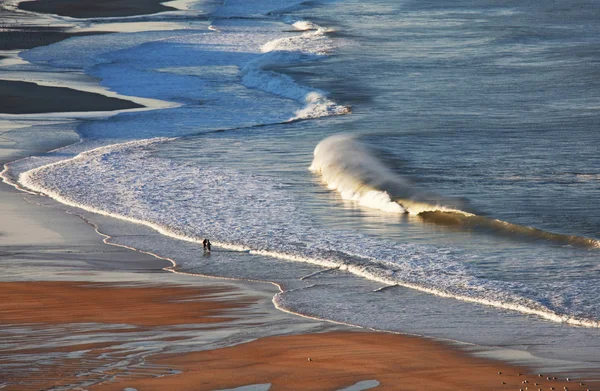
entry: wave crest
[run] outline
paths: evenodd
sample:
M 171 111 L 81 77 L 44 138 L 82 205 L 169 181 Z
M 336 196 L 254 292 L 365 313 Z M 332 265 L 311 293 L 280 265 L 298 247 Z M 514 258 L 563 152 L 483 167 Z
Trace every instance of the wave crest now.
M 430 193 L 421 190 L 411 181 L 394 172 L 383 164 L 366 146 L 359 142 L 351 135 L 342 134 L 332 136 L 319 143 L 315 149 L 313 161 L 309 169 L 314 172 L 320 174 L 330 190 L 337 190 L 344 199 L 355 201 L 361 205 L 393 213 L 408 213 L 416 215 L 428 211 L 449 211 L 465 214 L 469 214 L 450 205 L 452 201 L 443 199 Z
M 466 230 L 475 230 L 519 239 L 548 241 L 555 243 L 593 248 L 600 248 L 600 240 L 574 235 L 555 233 L 482 216 L 467 212 L 458 207 L 460 203 L 450 199 L 446 199 L 421 190 L 413 183 L 385 166 L 369 148 L 350 135 L 341 134 L 332 136 L 319 143 L 315 149 L 313 161 L 310 170 L 321 175 L 328 188 L 337 191 L 343 199 L 357 202 L 359 205 L 392 213 L 407 213 L 418 216 L 424 222 L 445 226 L 450 226 Z
M 298 21 L 288 20 L 296 30 L 304 32 L 299 35 L 275 39 L 264 44 L 261 48 L 262 55 L 257 60 L 249 62 L 241 70 L 242 79 L 245 86 L 259 89 L 303 103 L 304 107 L 296 111 L 295 116 L 289 119 L 291 121 L 316 118 L 327 116 L 349 114 L 351 111 L 349 107 L 341 105 L 327 98 L 327 94 L 323 91 L 298 85 L 291 77 L 268 70 L 273 65 L 282 65 L 320 59 L 332 51 L 335 47 L 333 41 L 327 37 L 327 29 L 308 21 Z

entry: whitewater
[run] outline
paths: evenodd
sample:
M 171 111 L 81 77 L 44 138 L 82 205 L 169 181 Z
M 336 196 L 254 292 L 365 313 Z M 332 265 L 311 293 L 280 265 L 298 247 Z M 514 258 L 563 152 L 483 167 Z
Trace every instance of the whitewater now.
M 538 165 L 549 147 L 534 142 L 556 143 L 564 134 L 516 131 L 506 138 L 486 121 L 514 119 L 515 108 L 478 107 L 485 99 L 474 100 L 470 89 L 462 99 L 453 99 L 456 86 L 470 83 L 444 73 L 455 60 L 457 69 L 466 69 L 463 57 L 490 46 L 490 40 L 459 32 L 475 16 L 500 23 L 520 13 L 488 9 L 467 12 L 418 10 L 397 26 L 403 14 L 390 11 L 395 5 L 376 6 L 368 13 L 356 2 L 333 2 L 317 8 L 283 0 L 274 3 L 229 1 L 197 19 L 161 14 L 146 19 L 177 24 L 175 29 L 79 37 L 19 54 L 36 71 L 82 72 L 98 79 L 103 87 L 115 93 L 163 102 L 158 108 L 84 120 L 77 127 L 80 143 L 7 164 L 1 178 L 24 190 L 50 197 L 73 209 L 106 216 L 152 229 L 164 237 L 152 243 L 141 234 L 118 239 L 128 246 L 176 260 L 176 272 L 276 282 L 284 291 L 273 299 L 285 311 L 376 329 L 421 333 L 465 341 L 470 339 L 460 320 L 485 316 L 498 321 L 501 336 L 512 333 L 515 324 L 550 334 L 562 332 L 585 346 L 575 326 L 561 332 L 561 325 L 579 326 L 592 336 L 600 324 L 597 247 L 594 217 L 573 207 L 582 198 L 551 198 L 562 189 L 575 186 L 587 195 L 598 189 L 593 163 L 595 139 L 564 147 L 559 158 L 577 149 L 583 162 L 592 161 L 585 169 L 569 168 L 574 162 L 565 162 L 563 171 Z M 448 330 L 428 329 L 428 310 L 440 307 L 451 308 Z M 194 256 L 205 236 L 213 242 L 220 265 Z M 526 191 L 536 186 L 537 204 L 551 207 L 527 213 L 532 204 Z M 244 260 L 243 267 L 220 257 L 218 250 L 231 250 L 229 258 Z M 518 146 L 501 144 L 517 136 L 525 138 Z M 400 324 L 395 316 L 406 308 L 413 309 Z M 424 48 L 420 37 L 427 31 L 435 32 Z M 533 123 L 538 111 L 531 109 L 523 124 Z M 506 95 L 503 84 L 487 82 Z M 562 218 L 543 217 L 564 210 Z M 533 167 L 533 173 L 524 174 L 521 167 Z M 431 56 L 423 56 L 419 50 L 431 50 Z M 477 72 L 465 70 L 465 80 Z M 433 97 L 446 105 L 431 105 Z M 448 29 L 460 37 L 447 38 Z M 514 164 L 501 159 L 510 155 Z M 552 345 L 553 353 L 563 348 Z
M 420 216 L 423 220 L 440 224 L 459 226 L 465 229 L 489 229 L 497 233 L 523 239 L 542 239 L 550 242 L 594 248 L 600 248 L 600 241 L 592 238 L 581 237 L 574 235 L 559 234 L 495 219 L 488 218 L 463 210 L 467 206 L 463 200 L 454 200 L 421 190 L 407 178 L 394 172 L 388 168 L 363 144 L 350 135 L 341 134 L 329 137 L 317 145 L 314 152 L 314 159 L 309 169 L 322 177 L 328 188 L 337 191 L 343 199 L 354 201 L 360 205 L 392 213 L 405 213 Z
M 18 174 L 18 184 L 26 189 L 50 196 L 63 204 L 149 226 L 167 236 L 200 244 L 205 236 L 212 235 L 215 246 L 293 261 L 311 263 L 328 268 L 335 267 L 387 285 L 399 285 L 437 295 L 536 315 L 552 321 L 587 327 L 600 327 L 594 313 L 585 317 L 594 308 L 584 301 L 580 307 L 544 306 L 551 301 L 556 289 L 550 285 L 538 287 L 542 294 L 531 295 L 529 287 L 477 278 L 460 261 L 460 256 L 449 249 L 387 242 L 350 232 L 328 232 L 304 215 L 278 184 L 214 167 L 192 167 L 167 160 L 152 158 L 152 144 L 170 141 L 164 138 L 147 141 L 137 141 L 97 148 L 81 153 L 70 159 L 56 162 Z M 584 286 L 577 291 L 564 293 L 579 299 L 590 287 Z M 205 205 L 210 205 L 210 213 L 205 212 Z

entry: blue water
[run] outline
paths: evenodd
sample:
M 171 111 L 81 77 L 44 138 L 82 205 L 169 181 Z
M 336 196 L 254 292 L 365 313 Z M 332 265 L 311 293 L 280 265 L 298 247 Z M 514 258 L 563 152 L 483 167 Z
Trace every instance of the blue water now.
M 193 9 L 181 29 L 82 37 L 22 53 L 24 60 L 58 70 L 79 70 L 102 79 L 102 85 L 122 94 L 175 102 L 178 107 L 120 114 L 106 119 L 83 122 L 77 129 L 84 142 L 38 161 L 15 163 L 13 177 L 22 172 L 21 184 L 74 206 L 151 226 L 162 234 L 158 237 L 124 235 L 115 241 L 175 259 L 181 272 L 277 282 L 285 289 L 274 301 L 281 308 L 301 314 L 378 329 L 421 334 L 492 346 L 510 346 L 543 358 L 578 362 L 573 366 L 597 366 L 600 289 L 600 212 L 597 207 L 600 182 L 598 159 L 600 20 L 593 2 L 415 2 L 342 0 L 309 4 L 230 1 L 195 19 Z M 216 250 L 210 257 L 198 257 L 199 242 L 209 236 Z M 169 13 L 154 17 L 169 21 Z

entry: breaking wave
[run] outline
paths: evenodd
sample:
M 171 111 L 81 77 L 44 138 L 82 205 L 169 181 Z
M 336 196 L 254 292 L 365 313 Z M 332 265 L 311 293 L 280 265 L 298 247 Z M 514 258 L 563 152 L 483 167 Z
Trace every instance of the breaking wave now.
M 352 231 L 332 231 L 322 227 L 304 213 L 297 200 L 284 188 L 266 178 L 209 165 L 197 166 L 153 156 L 154 145 L 171 140 L 162 138 L 99 147 L 79 154 L 71 158 L 10 175 L 24 188 L 48 195 L 64 204 L 150 227 L 167 236 L 199 244 L 208 231 L 216 246 L 233 250 L 240 250 L 289 261 L 310 263 L 328 268 L 337 268 L 386 285 L 399 285 L 436 295 L 536 315 L 549 320 L 587 327 L 600 327 L 594 301 L 588 300 L 585 292 L 591 288 L 584 284 L 577 287 L 567 286 L 559 290 L 568 300 L 554 301 L 560 287 L 542 282 L 534 289 L 519 283 L 489 280 L 477 277 L 475 271 L 462 262 L 463 254 L 452 249 L 426 245 L 395 243 Z M 206 215 L 204 205 L 210 205 L 212 213 Z
M 549 232 L 535 228 L 511 223 L 478 215 L 461 209 L 465 207 L 464 202 L 441 197 L 421 189 L 416 184 L 385 166 L 373 151 L 350 135 L 342 135 L 330 136 L 317 145 L 314 152 L 314 159 L 309 169 L 320 175 L 329 189 L 337 191 L 343 199 L 357 202 L 359 205 L 391 213 L 406 213 L 417 216 L 424 222 L 470 230 L 476 230 L 524 239 L 544 240 L 562 244 L 596 248 L 600 248 L 600 241 L 590 238 Z
M 241 69 L 242 81 L 245 86 L 258 89 L 294 100 L 305 105 L 289 121 L 316 118 L 325 116 L 350 114 L 349 107 L 340 105 L 327 98 L 327 92 L 299 85 L 289 76 L 268 70 L 269 67 L 320 59 L 332 51 L 335 46 L 332 40 L 327 37 L 328 30 L 313 23 L 304 20 L 293 22 L 289 20 L 293 27 L 300 31 L 305 31 L 300 35 L 274 39 L 261 46 L 262 55 L 256 59 L 245 64 Z

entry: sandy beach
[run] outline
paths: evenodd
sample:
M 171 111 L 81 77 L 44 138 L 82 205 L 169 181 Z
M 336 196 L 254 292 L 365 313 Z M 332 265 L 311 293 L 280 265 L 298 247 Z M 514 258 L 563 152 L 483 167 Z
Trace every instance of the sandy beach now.
M 0 291 L 7 300 L 0 304 L 1 323 L 3 327 L 17 334 L 25 328 L 30 332 L 28 336 L 23 335 L 23 341 L 11 344 L 10 348 L 0 349 L 0 361 L 8 368 L 3 374 L 4 384 L 11 390 L 35 389 L 89 383 L 103 382 L 103 377 L 129 372 L 135 361 L 119 368 L 118 362 L 127 350 L 126 344 L 136 341 L 140 345 L 151 335 L 154 346 L 160 341 L 165 344 L 192 338 L 183 334 L 191 330 L 197 332 L 200 325 L 216 325 L 213 327 L 226 327 L 256 302 L 257 298 L 242 295 L 234 286 L 214 285 L 199 287 L 187 287 L 170 284 L 166 286 L 130 281 L 120 283 L 76 282 L 63 281 L 59 282 L 10 282 L 0 283 Z M 87 325 L 82 335 L 69 335 L 81 325 Z M 148 375 L 160 373 L 162 367 L 158 366 L 147 371 Z M 32 333 L 44 342 L 36 345 L 31 343 Z M 69 358 L 69 354 L 84 356 L 86 360 Z M 61 343 L 56 341 L 68 337 L 69 342 Z M 82 377 L 81 373 L 90 371 L 96 372 Z M 23 361 L 28 361 L 31 366 L 23 368 Z M 47 329 L 59 330 L 64 328 L 66 332 L 54 332 Z M 41 362 L 51 357 L 52 364 Z M 106 365 L 115 367 L 108 370 L 101 369 Z M 172 326 L 179 326 L 176 331 Z
M 217 323 L 227 322 L 228 318 L 220 317 L 226 311 L 243 309 L 251 302 L 242 300 L 233 300 L 230 290 L 223 287 L 215 287 L 188 289 L 181 287 L 159 288 L 146 289 L 142 286 L 127 287 L 113 286 L 105 286 L 101 284 L 68 282 L 39 282 L 28 284 L 6 282 L 0 284 L 0 293 L 9 300 L 0 304 L 0 311 L 3 315 L 0 324 L 35 323 L 56 324 L 67 323 L 109 323 L 151 327 L 178 324 Z M 210 299 L 223 295 L 227 298 L 216 301 Z
M 138 108 L 143 106 L 124 100 L 67 88 L 41 86 L 34 83 L 4 80 L 0 80 L 0 113 L 11 114 L 22 114 L 64 112 L 108 111 Z
M 585 390 L 589 388 L 563 379 L 549 380 L 550 374 L 539 376 L 529 373 L 526 369 L 473 357 L 439 342 L 408 336 L 352 330 L 297 334 L 292 327 L 282 336 L 270 336 L 228 347 L 205 350 L 206 346 L 199 345 L 189 351 L 169 352 L 168 346 L 188 340 L 190 345 L 194 337 L 208 330 L 199 327 L 210 326 L 213 330 L 244 327 L 236 323 L 254 312 L 253 322 L 269 321 L 255 312 L 261 297 L 248 296 L 235 287 L 221 284 L 196 287 L 134 282 L 108 283 L 63 281 L 59 282 L 0 282 L 0 291 L 7 300 L 0 304 L 0 323 L 14 330 L 20 325 L 47 336 L 43 330 L 62 330 L 46 340 L 43 347 L 32 347 L 30 342 L 15 343 L 10 349 L 0 350 L 0 360 L 9 368 L 22 362 L 24 357 L 53 356 L 52 365 L 38 363 L 35 373 L 8 370 L 5 374 L 6 390 L 18 390 L 73 385 L 90 385 L 91 389 L 116 391 L 131 388 L 142 390 L 213 390 L 271 383 L 272 389 L 337 390 L 363 381 L 383 390 L 405 389 L 410 390 L 498 390 L 532 386 Z M 144 364 L 115 365 L 118 360 L 131 353 L 129 346 L 134 340 L 139 348 L 163 342 L 161 349 L 149 350 L 144 356 Z M 86 337 L 71 336 L 68 344 L 57 343 L 79 325 L 87 324 Z M 151 341 L 143 341 L 151 335 Z M 102 333 L 104 338 L 96 339 Z
M 373 389 L 380 390 L 587 390 L 596 388 L 566 380 L 564 374 L 538 374 L 531 369 L 475 357 L 454 345 L 424 338 L 364 330 L 305 318 L 277 310 L 270 299 L 280 291 L 271 284 L 228 281 L 176 274 L 166 270 L 172 263 L 145 253 L 106 244 L 93 226 L 44 197 L 22 193 L 4 183 L 0 183 L 0 264 L 3 269 L 0 282 L 0 358 L 0 390 L 15 391 L 48 389 L 131 390 L 217 390 L 269 383 L 271 390 L 341 390 L 355 385 L 354 390 Z M 44 87 L 32 83 L 0 80 L 0 113 L 16 114 L 121 110 L 142 107 L 132 102 L 64 88 Z M 106 1 L 101 3 L 91 0 L 41 0 L 19 4 L 21 9 L 80 18 L 150 14 L 173 9 L 153 0 Z M 49 44 L 70 35 L 58 32 L 40 44 Z M 2 156 L 2 165 L 19 154 Z
M 333 332 L 329 333 L 264 338 L 254 342 L 229 348 L 196 353 L 174 357 L 159 357 L 151 363 L 170 366 L 183 371 L 182 375 L 155 379 L 125 380 L 92 388 L 100 390 L 120 390 L 126 386 L 142 390 L 163 390 L 168 389 L 193 390 L 210 390 L 239 387 L 245 385 L 271 383 L 273 390 L 299 389 L 306 390 L 338 390 L 363 382 L 378 381 L 377 390 L 504 390 L 519 389 L 527 386 L 564 388 L 583 390 L 588 388 L 563 380 L 551 380 L 531 374 L 525 374 L 523 369 L 469 357 L 439 343 L 406 336 L 368 332 Z
M 25 10 L 34 12 L 55 14 L 77 18 L 110 17 L 129 16 L 149 14 L 173 10 L 173 8 L 162 5 L 161 1 L 153 0 L 130 0 L 126 1 L 116 0 L 112 0 L 100 2 L 89 0 L 82 1 L 78 0 L 40 0 L 36 1 L 28 1 L 19 4 L 19 8 Z

